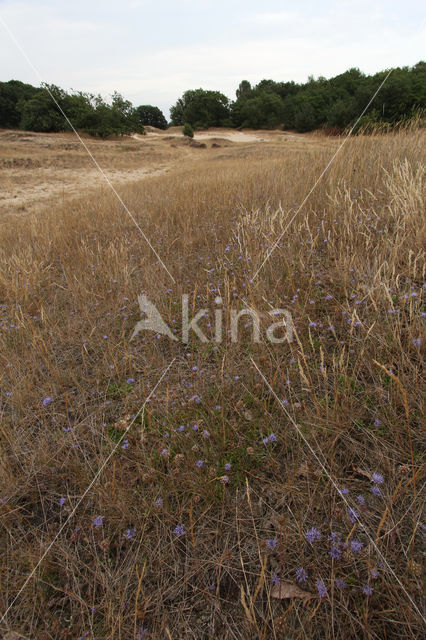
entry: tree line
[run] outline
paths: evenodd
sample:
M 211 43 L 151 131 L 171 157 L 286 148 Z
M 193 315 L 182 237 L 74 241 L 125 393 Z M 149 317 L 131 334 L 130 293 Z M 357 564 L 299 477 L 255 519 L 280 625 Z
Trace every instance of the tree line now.
M 179 126 L 187 122 L 195 128 L 215 126 L 230 126 L 239 128 L 270 129 L 280 127 L 301 132 L 324 128 L 340 131 L 354 124 L 385 77 L 388 72 L 384 71 L 371 75 L 365 75 L 359 69 L 353 68 L 331 79 L 310 77 L 306 83 L 281 82 L 265 79 L 254 86 L 244 79 L 237 88 L 235 101 L 230 101 L 225 95 L 216 91 L 194 90 L 186 91 L 171 109 L 171 123 Z M 395 68 L 359 123 L 360 128 L 380 124 L 393 126 L 424 111 L 426 103 L 426 62 L 420 62 L 412 67 Z
M 150 105 L 135 106 L 115 91 L 109 103 L 99 95 L 81 92 L 67 92 L 54 85 L 44 85 L 37 87 L 14 80 L 0 83 L 0 127 L 49 132 L 69 130 L 71 126 L 64 117 L 64 112 L 75 129 L 103 138 L 116 134 L 122 135 L 135 132 L 143 133 L 145 125 L 165 129 L 170 125 L 188 125 L 196 130 L 210 127 L 261 128 L 281 128 L 303 132 L 321 128 L 339 132 L 353 125 L 388 72 L 382 71 L 372 75 L 363 74 L 359 69 L 353 68 L 330 79 L 309 77 L 306 83 L 281 82 L 265 79 L 253 86 L 246 79 L 240 83 L 233 101 L 220 92 L 200 89 L 186 91 L 170 109 L 170 124 L 158 107 Z M 422 61 L 413 66 L 395 68 L 359 123 L 359 127 L 378 126 L 390 127 L 424 113 L 426 101 L 426 63 Z
M 114 92 L 109 103 L 100 95 L 81 92 L 68 93 L 55 85 L 44 85 L 37 87 L 14 80 L 0 83 L 0 128 L 16 128 L 41 132 L 55 132 L 71 130 L 71 124 L 76 129 L 101 138 L 106 138 L 113 134 L 120 135 L 138 132 L 144 134 L 144 125 L 149 125 L 164 129 L 167 128 L 167 121 L 159 108 L 151 105 L 142 105 L 136 108 L 118 92 Z

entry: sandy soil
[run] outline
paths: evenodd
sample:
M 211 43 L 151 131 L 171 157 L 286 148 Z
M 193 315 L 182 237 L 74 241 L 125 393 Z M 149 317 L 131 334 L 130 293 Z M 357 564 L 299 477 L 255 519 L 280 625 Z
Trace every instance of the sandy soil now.
M 204 142 L 198 147 L 182 136 L 182 127 L 172 127 L 165 131 L 147 127 L 145 136 L 135 135 L 102 141 L 85 136 L 83 140 L 116 190 L 122 185 L 147 179 L 182 168 L 182 163 L 197 163 L 200 159 L 223 160 L 255 154 L 276 152 L 278 159 L 284 150 L 290 153 L 307 150 L 313 144 L 317 146 L 334 144 L 328 139 L 277 131 L 239 131 L 217 128 L 195 133 L 195 142 Z M 69 198 L 84 196 L 91 191 L 107 186 L 105 178 L 94 164 L 87 151 L 73 133 L 45 134 L 18 131 L 0 130 L 0 215 L 41 211 L 47 207 Z
M 202 132 L 195 132 L 194 137 L 195 140 L 208 140 L 214 138 L 219 138 L 235 142 L 245 143 L 250 142 L 257 142 L 264 141 L 266 138 L 260 135 L 241 131 L 214 129 L 214 130 Z M 181 138 L 182 134 L 181 128 L 176 127 L 177 131 L 171 131 L 170 129 L 161 133 L 157 131 L 147 130 L 146 135 L 142 136 L 134 134 L 134 139 L 141 139 L 155 137 L 169 136 Z

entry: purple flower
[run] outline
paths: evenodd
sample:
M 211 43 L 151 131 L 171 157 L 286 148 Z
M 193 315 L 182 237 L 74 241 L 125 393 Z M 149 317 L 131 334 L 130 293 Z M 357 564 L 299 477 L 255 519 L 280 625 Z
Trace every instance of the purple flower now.
M 355 523 L 358 519 L 359 517 L 358 513 L 355 509 L 351 508 L 350 507 L 347 511 L 348 517 L 351 523 Z
M 370 573 L 371 578 L 374 580 L 376 580 L 379 576 L 379 570 L 377 568 L 373 568 Z
M 231 469 L 231 463 L 227 463 L 224 465 L 224 469 L 228 471 Z
M 128 383 L 126 384 L 130 384 L 129 385 L 135 382 L 135 379 L 130 377 L 131 378 L 128 378 L 126 382 Z
M 262 440 L 263 444 L 267 445 L 269 440 L 267 436 L 265 436 Z
M 374 496 L 379 497 L 381 496 L 381 492 L 379 487 L 377 485 L 373 485 L 371 488 L 371 492 L 372 492 Z
M 329 553 L 330 557 L 333 559 L 339 560 L 342 556 L 342 551 L 340 547 L 336 546 L 333 545 L 330 550 Z
M 184 526 L 184 524 L 180 524 L 175 527 L 174 532 L 175 536 L 178 537 L 185 535 Z
M 364 585 L 362 589 L 363 593 L 367 596 L 371 596 L 372 595 L 374 590 L 370 585 L 366 584 L 367 585 Z
M 356 539 L 352 539 L 350 545 L 351 543 L 351 548 L 354 553 L 359 553 L 362 549 L 364 545 L 363 543 Z
M 128 528 L 124 534 L 127 539 L 129 539 L 129 540 L 134 538 L 136 534 L 136 528 L 134 527 L 130 528 Z
M 272 576 L 271 581 L 272 579 L 272 584 L 276 585 L 279 584 L 280 580 L 276 572 Z
M 139 630 L 136 636 L 137 640 L 141 640 L 148 632 L 148 628 L 143 627 L 143 625 L 142 625 Z
M 338 545 L 341 543 L 341 534 L 336 532 L 331 532 L 331 534 L 328 539 L 330 541 Z
M 66 500 L 66 498 L 65 497 L 61 497 L 59 501 L 59 506 L 61 507 L 65 504 Z
M 316 541 L 317 541 L 321 540 L 322 536 L 321 532 L 317 529 L 314 526 L 312 529 L 307 531 L 305 534 L 305 536 L 310 544 L 312 544 Z
M 52 398 L 48 396 L 43 399 L 42 403 L 44 407 L 48 406 L 52 401 Z
M 358 495 L 357 498 L 358 503 L 361 505 L 365 505 L 365 500 L 364 496 L 360 495 Z
M 203 460 L 199 460 L 196 462 L 196 466 L 199 468 L 201 468 L 205 465 L 204 464 Z
M 128 448 L 129 447 L 129 443 L 127 439 L 124 439 L 122 443 L 121 448 L 124 450 Z
M 326 597 L 327 595 L 327 589 L 322 580 L 318 579 L 316 581 L 316 586 L 318 593 L 319 598 L 322 599 Z
M 206 428 L 203 432 L 203 437 L 207 439 L 208 438 L 210 437 L 210 433 Z
M 307 574 L 304 568 L 303 567 L 299 567 L 296 571 L 296 579 L 299 583 L 303 583 L 307 581 Z
M 156 500 L 155 505 L 157 508 L 161 508 L 163 505 L 163 499 L 160 497 Z
M 372 479 L 370 480 L 376 484 L 380 484 L 384 483 L 384 478 L 382 474 L 375 472 L 374 474 L 373 472 Z
M 92 524 L 96 527 L 98 527 L 102 526 L 103 520 L 103 516 L 96 516 L 98 517 L 94 518 L 93 522 Z
M 341 495 L 347 495 L 349 493 L 349 489 L 345 488 L 340 488 L 342 489 L 338 489 L 338 493 Z
M 277 541 L 276 538 L 271 538 L 273 539 L 267 539 L 266 542 L 267 547 L 271 550 L 275 549 L 277 545 Z
M 346 584 L 343 579 L 337 578 L 335 581 L 336 586 L 337 588 L 342 590 L 346 588 Z
M 271 433 L 268 438 L 269 442 L 273 442 L 271 443 L 277 442 L 277 438 L 275 434 L 273 433 Z

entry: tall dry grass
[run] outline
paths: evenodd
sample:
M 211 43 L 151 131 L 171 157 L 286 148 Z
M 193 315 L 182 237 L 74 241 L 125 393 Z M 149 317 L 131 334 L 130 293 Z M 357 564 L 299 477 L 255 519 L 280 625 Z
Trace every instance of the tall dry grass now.
M 422 296 L 424 279 L 422 135 L 411 131 L 350 139 L 301 212 L 290 222 L 307 192 L 329 160 L 331 143 L 320 141 L 306 147 L 257 145 L 223 151 L 158 178 L 119 191 L 175 279 L 174 283 L 107 188 L 94 198 L 75 200 L 38 215 L 11 218 L 1 227 L 0 334 L 1 390 L 0 509 L 2 529 L 1 604 L 3 631 L 12 630 L 28 638 L 304 638 L 418 638 L 421 634 L 421 592 L 423 475 L 422 460 Z M 194 335 L 188 345 L 147 334 L 128 340 L 139 317 L 137 295 L 146 293 L 179 335 L 182 292 L 190 295 L 192 309 L 215 308 L 214 299 L 220 294 L 224 309 L 249 305 L 263 313 L 277 306 L 292 311 L 296 340 L 282 345 L 252 344 L 250 327 L 241 327 L 239 343 L 201 343 Z M 306 600 L 273 598 L 274 583 L 296 583 L 296 569 L 306 570 Z M 142 412 L 137 413 L 171 361 L 172 366 Z M 86 496 L 84 492 L 118 443 L 117 449 Z M 310 545 L 305 534 L 315 526 L 322 538 Z M 330 558 L 330 548 L 340 536 L 340 558 Z M 200 324 L 213 336 L 213 313 Z M 252 361 L 260 368 L 282 405 L 263 382 Z M 253 275 L 277 241 L 277 246 L 254 280 Z M 383 474 L 384 483 L 372 484 L 372 473 Z M 175 527 L 184 524 L 185 535 L 175 536 Z M 328 591 L 319 599 L 318 580 Z

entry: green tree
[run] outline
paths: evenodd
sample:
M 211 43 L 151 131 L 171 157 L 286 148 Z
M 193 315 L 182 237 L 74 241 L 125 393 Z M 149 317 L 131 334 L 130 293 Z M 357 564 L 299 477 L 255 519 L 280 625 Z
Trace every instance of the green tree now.
M 143 126 L 150 126 L 158 128 L 163 130 L 167 129 L 167 121 L 162 111 L 158 107 L 149 105 L 141 105 L 136 108 L 136 113 L 140 123 Z
M 230 121 L 230 111 L 228 98 L 222 93 L 215 91 L 208 91 L 201 89 L 186 91 L 183 95 L 170 110 L 172 124 L 177 125 L 183 125 L 186 121 L 194 127 L 206 128 L 213 126 L 227 126 Z
M 0 82 L 0 127 L 9 128 L 18 128 L 21 120 L 21 111 L 18 107 L 19 103 L 23 104 L 23 102 L 35 96 L 40 90 L 40 89 L 16 80 L 11 80 L 7 82 Z
M 243 98 L 245 97 L 249 97 L 249 96 L 251 92 L 251 86 L 250 82 L 246 80 L 242 80 L 237 90 L 236 91 L 236 95 L 237 99 Z
M 315 114 L 314 108 L 310 102 L 302 102 L 298 108 L 295 114 L 294 124 L 297 131 L 300 132 L 306 132 L 314 129 L 316 125 Z
M 57 132 L 65 130 L 67 127 L 66 121 L 49 93 L 46 89 L 42 89 L 31 98 L 20 102 L 17 106 L 21 113 L 20 128 L 27 130 L 42 132 Z
M 282 124 L 282 115 L 283 103 L 280 97 L 272 92 L 264 91 L 254 97 L 241 100 L 241 99 L 234 103 L 232 110 L 233 121 L 237 126 L 253 128 L 273 128 Z

